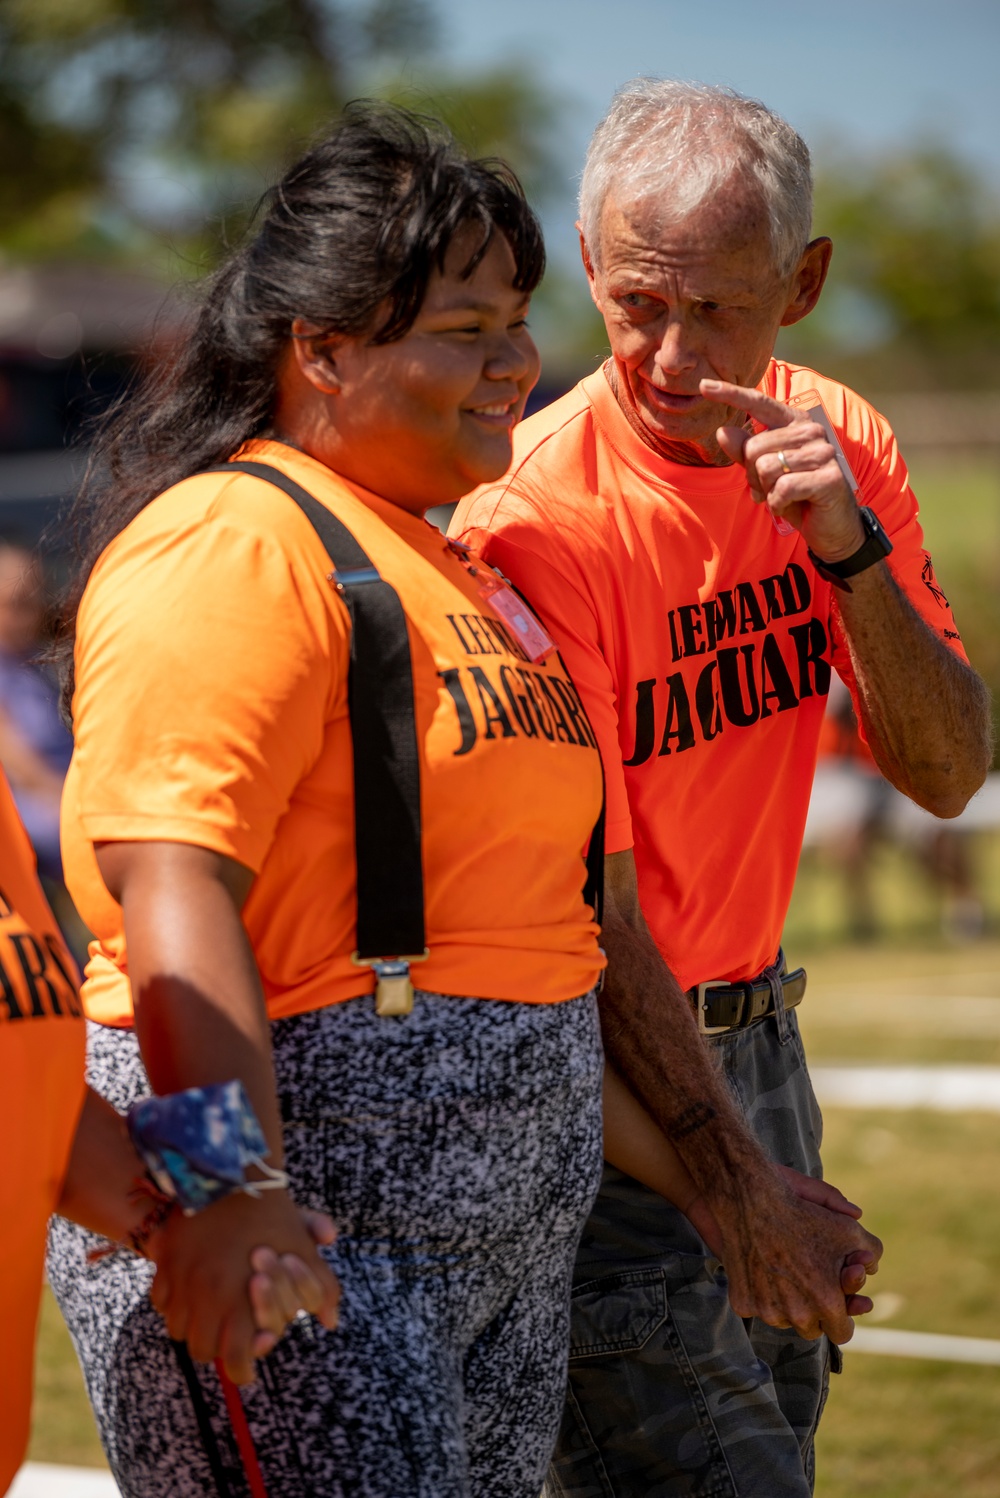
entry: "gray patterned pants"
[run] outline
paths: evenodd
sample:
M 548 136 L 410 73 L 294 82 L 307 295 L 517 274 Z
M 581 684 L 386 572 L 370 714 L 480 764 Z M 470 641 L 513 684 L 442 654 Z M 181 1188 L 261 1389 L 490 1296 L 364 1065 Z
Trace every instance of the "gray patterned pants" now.
M 569 1293 L 574 1252 L 600 1177 L 602 1059 L 595 997 L 543 1006 L 418 994 L 412 1015 L 381 1020 L 364 997 L 274 1024 L 272 1032 L 289 1170 L 298 1202 L 331 1212 L 340 1236 L 327 1255 L 344 1288 L 339 1328 L 330 1334 L 310 1319 L 293 1324 L 242 1397 L 269 1498 L 537 1498 L 555 1438 L 565 1386 Z M 49 1276 L 78 1351 L 110 1466 L 126 1498 L 201 1498 L 221 1492 L 249 1498 L 218 1380 L 208 1366 L 196 1371 L 225 1485 L 213 1478 L 189 1393 L 162 1323 L 147 1301 L 150 1266 L 123 1253 L 88 1265 L 92 1236 L 57 1217 L 52 1224 Z M 92 1084 L 122 1110 L 148 1087 L 132 1034 L 92 1027 L 88 1060 Z
M 650 1190 L 613 1168 L 606 1166 L 601 1190 L 583 1235 L 574 1278 L 569 1394 L 547 1492 L 561 1498 L 809 1498 L 814 1474 L 813 1439 L 827 1391 L 832 1352 L 839 1368 L 839 1353 L 824 1338 L 815 1342 L 736 1317 L 729 1306 L 725 1273 L 683 1215 Z M 809 1079 L 794 1014 L 782 1014 L 739 1033 L 710 1040 L 740 1107 L 771 1159 L 819 1176 L 821 1119 Z

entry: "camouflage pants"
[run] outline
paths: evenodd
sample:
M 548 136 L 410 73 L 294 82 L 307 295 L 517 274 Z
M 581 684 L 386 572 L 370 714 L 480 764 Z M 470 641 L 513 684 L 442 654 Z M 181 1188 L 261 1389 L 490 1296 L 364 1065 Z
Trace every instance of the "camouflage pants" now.
M 548 1479 L 547 1498 L 808 1498 L 814 1484 L 813 1438 L 826 1397 L 831 1361 L 839 1368 L 839 1352 L 824 1339 L 814 1342 L 735 1316 L 728 1303 L 726 1274 L 683 1215 L 653 1192 L 607 1165 L 601 1190 L 583 1236 L 575 1268 L 569 1389 L 557 1449 Z M 821 1119 L 809 1079 L 794 1014 L 782 1013 L 745 1031 L 709 1040 L 745 1117 L 772 1159 L 819 1176 Z

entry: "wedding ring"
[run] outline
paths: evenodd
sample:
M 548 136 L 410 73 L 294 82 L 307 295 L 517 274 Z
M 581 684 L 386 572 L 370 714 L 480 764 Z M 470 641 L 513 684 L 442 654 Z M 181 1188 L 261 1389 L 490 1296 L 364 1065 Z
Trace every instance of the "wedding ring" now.
M 780 462 L 783 475 L 784 474 L 788 474 L 792 472 L 792 470 L 787 462 L 784 451 L 779 449 L 777 456 Z

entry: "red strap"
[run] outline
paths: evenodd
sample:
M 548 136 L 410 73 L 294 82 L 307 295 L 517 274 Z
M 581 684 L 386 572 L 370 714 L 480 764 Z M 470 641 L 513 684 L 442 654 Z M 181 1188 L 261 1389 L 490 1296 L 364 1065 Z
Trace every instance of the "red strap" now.
M 215 1365 L 222 1387 L 232 1427 L 252 1498 L 268 1498 L 267 1492 L 244 1409 L 237 1387 L 226 1373 L 221 1359 L 215 1359 Z

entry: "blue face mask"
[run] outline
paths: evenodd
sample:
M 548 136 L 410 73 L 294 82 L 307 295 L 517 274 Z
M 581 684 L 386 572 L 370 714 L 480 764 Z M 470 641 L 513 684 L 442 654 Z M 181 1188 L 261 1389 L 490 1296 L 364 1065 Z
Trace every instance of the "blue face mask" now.
M 236 1080 L 138 1101 L 131 1107 L 126 1118 L 130 1138 L 159 1189 L 190 1215 L 237 1190 L 255 1196 L 262 1190 L 286 1188 L 289 1180 L 284 1172 L 271 1169 L 263 1162 L 270 1153 L 259 1123 L 240 1080 Z M 264 1178 L 246 1182 L 245 1171 L 255 1165 Z

